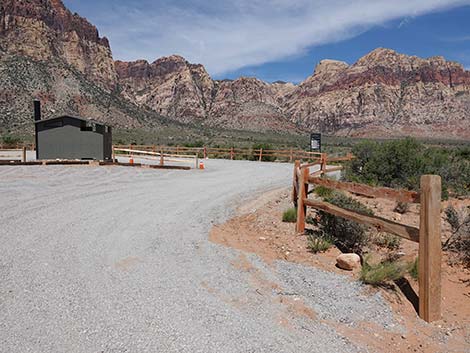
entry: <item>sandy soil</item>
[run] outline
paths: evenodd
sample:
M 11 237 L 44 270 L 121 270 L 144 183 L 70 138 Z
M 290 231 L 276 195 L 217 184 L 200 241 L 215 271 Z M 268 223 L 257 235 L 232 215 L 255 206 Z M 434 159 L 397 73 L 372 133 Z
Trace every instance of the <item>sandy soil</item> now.
M 442 320 L 429 324 L 419 319 L 412 303 L 396 285 L 393 289 L 369 288 L 371 293 L 379 291 L 388 300 L 397 320 L 406 328 L 406 332 L 402 334 L 385 330 L 372 322 L 363 322 L 357 327 L 352 327 L 338 323 L 328 323 L 356 344 L 368 347 L 371 351 L 418 352 L 470 352 L 470 270 L 457 266 L 449 266 L 447 254 L 444 255 L 442 286 Z M 337 273 L 349 273 L 352 280 L 358 279 L 358 271 L 352 272 L 342 271 L 335 266 L 335 260 L 340 251 L 334 247 L 322 254 L 312 254 L 306 247 L 306 236 L 295 234 L 294 224 L 281 222 L 282 212 L 291 206 L 289 189 L 278 189 L 259 198 L 239 209 L 237 216 L 225 223 L 213 227 L 209 238 L 214 242 L 258 255 L 271 265 L 277 260 L 284 260 L 315 267 Z M 412 225 L 418 225 L 419 211 L 415 204 L 406 214 L 401 215 L 393 211 L 395 204 L 390 201 L 355 197 L 372 208 L 377 215 Z M 416 243 L 403 239 L 399 250 L 402 254 L 404 262 L 416 259 L 418 249 Z M 404 286 L 408 285 L 409 298 L 415 299 L 418 288 L 417 282 L 411 278 L 407 278 Z M 459 207 L 469 204 L 470 200 L 451 200 L 443 204 L 443 208 L 450 202 Z M 443 219 L 443 238 L 449 235 L 449 227 Z M 378 248 L 375 256 L 380 256 L 381 252 Z

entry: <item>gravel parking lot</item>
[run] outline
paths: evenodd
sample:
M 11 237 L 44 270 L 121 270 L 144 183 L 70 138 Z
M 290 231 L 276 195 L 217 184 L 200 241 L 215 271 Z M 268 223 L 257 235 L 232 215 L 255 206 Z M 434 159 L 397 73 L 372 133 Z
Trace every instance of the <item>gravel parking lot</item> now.
M 226 221 L 236 207 L 262 191 L 291 185 L 292 165 L 242 161 L 206 160 L 206 170 L 177 171 L 116 167 L 58 166 L 0 167 L 0 352 L 320 352 L 349 352 L 364 351 L 336 332 L 332 323 L 345 322 L 352 327 L 359 321 L 369 321 L 385 327 L 396 327 L 390 309 L 379 295 L 365 296 L 362 286 L 338 275 L 286 262 L 267 264 L 254 255 L 246 254 L 208 242 L 208 234 L 212 224 Z M 302 315 L 293 303 L 302 303 L 302 308 L 316 315 Z

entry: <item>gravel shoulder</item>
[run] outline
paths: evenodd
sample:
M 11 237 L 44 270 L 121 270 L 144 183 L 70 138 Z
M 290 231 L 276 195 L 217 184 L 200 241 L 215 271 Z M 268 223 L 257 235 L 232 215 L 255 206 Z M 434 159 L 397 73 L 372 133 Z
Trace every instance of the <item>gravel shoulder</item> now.
M 208 235 L 213 225 L 228 221 L 238 206 L 245 204 L 262 191 L 274 190 L 291 184 L 292 165 L 241 161 L 208 160 L 204 171 L 163 171 L 120 167 L 56 166 L 0 167 L 0 241 L 2 245 L 0 260 L 0 352 L 358 352 L 366 349 L 351 342 L 329 323 L 369 321 L 392 330 L 400 330 L 389 307 L 379 294 L 367 295 L 357 283 L 345 280 L 344 276 L 285 261 L 265 262 L 259 256 L 209 242 Z

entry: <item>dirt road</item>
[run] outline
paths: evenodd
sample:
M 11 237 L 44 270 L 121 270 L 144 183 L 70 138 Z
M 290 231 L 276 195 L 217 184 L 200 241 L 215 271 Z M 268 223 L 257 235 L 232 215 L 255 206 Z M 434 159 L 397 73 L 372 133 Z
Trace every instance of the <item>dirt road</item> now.
M 282 261 L 268 266 L 258 257 L 208 242 L 208 234 L 212 224 L 224 222 L 236 207 L 252 197 L 254 192 L 288 186 L 291 180 L 292 165 L 221 160 L 206 162 L 206 171 L 168 171 L 115 167 L 76 167 L 68 166 L 0 167 L 0 352 L 327 352 L 353 352 L 362 350 L 335 331 L 334 322 L 357 323 L 367 321 L 386 327 L 396 328 L 390 310 L 379 295 L 365 296 L 362 286 L 341 276 Z

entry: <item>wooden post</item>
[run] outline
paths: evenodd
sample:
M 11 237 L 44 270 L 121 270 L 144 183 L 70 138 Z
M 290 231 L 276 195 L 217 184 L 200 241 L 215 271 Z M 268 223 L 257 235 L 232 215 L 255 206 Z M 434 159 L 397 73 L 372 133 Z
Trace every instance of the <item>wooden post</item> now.
M 293 159 L 293 149 L 291 147 L 290 151 L 290 155 L 289 160 L 291 163 Z
M 160 153 L 160 166 L 163 166 L 164 164 L 164 159 L 163 148 L 161 148 Z
M 234 158 L 234 151 L 233 147 L 231 147 L 230 154 L 230 159 L 233 160 Z
M 26 157 L 26 147 L 23 147 L 22 150 L 22 162 L 25 163 L 27 158 Z
M 176 149 L 176 155 L 180 154 L 179 153 L 179 147 L 177 144 Z
M 260 148 L 259 159 L 260 163 L 262 160 L 262 156 L 263 148 Z
M 113 163 L 117 162 L 116 159 L 115 152 L 115 148 L 113 144 L 112 149 L 112 161 Z
M 297 170 L 300 166 L 300 161 L 298 160 L 296 160 L 294 164 L 293 179 L 292 199 L 292 201 L 295 207 L 297 207 L 297 191 L 298 185 Z
M 204 145 L 203 156 L 203 158 L 206 159 L 207 157 L 207 149 Z
M 427 322 L 432 322 L 441 318 L 441 219 L 440 215 L 441 201 L 441 177 L 436 175 L 422 175 L 420 182 L 421 186 L 419 248 L 419 316 Z
M 299 183 L 299 189 L 297 201 L 297 216 L 296 231 L 299 233 L 303 233 L 305 230 L 306 207 L 303 200 L 307 198 L 308 190 L 308 183 L 306 184 L 308 180 L 309 172 L 309 168 L 303 168 L 301 172 Z
M 321 175 L 323 176 L 325 174 L 327 167 L 327 157 L 326 153 L 322 153 L 321 156 Z

